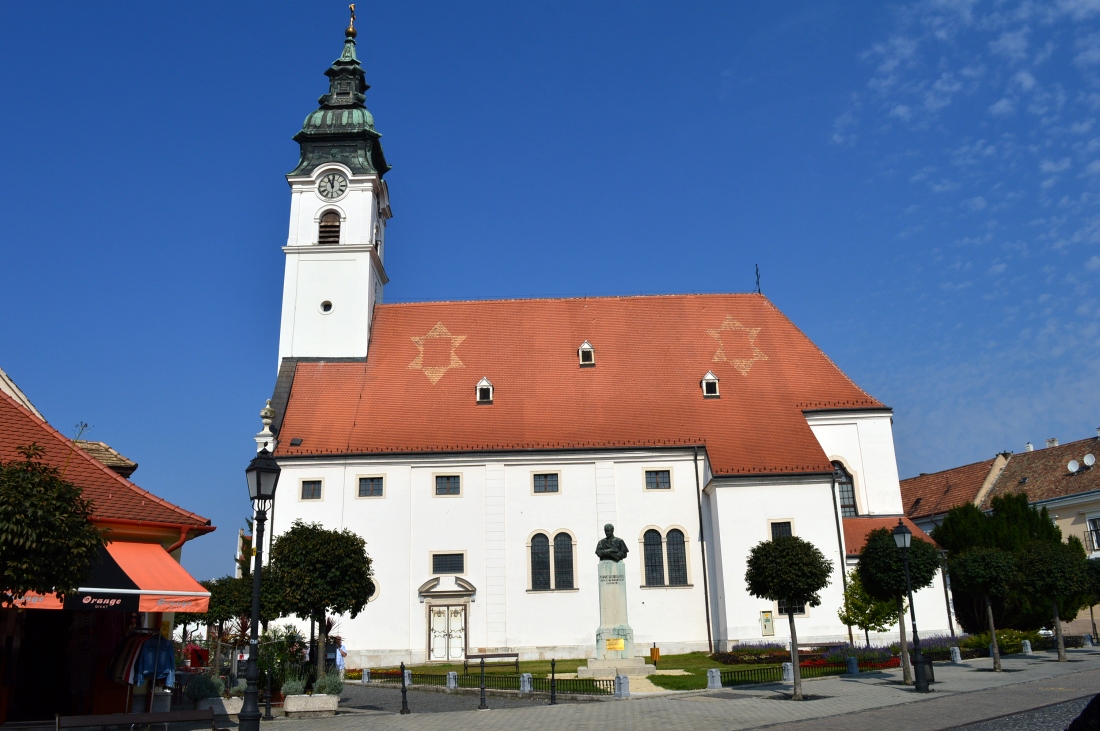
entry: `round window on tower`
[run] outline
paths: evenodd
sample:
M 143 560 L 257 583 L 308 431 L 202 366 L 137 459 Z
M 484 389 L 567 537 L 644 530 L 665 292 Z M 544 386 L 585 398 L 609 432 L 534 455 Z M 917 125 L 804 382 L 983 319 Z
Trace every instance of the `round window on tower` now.
M 322 314 L 330 314 L 333 309 L 333 305 L 331 301 L 325 300 L 320 305 L 319 309 Z

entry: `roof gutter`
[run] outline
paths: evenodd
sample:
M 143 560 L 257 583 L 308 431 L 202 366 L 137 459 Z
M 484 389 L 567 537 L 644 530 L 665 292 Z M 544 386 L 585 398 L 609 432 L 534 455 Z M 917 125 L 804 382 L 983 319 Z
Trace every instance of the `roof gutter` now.
M 693 451 L 694 470 L 697 493 L 697 504 L 699 519 L 699 537 L 701 550 L 706 623 L 708 636 L 708 650 L 712 655 L 714 651 L 709 597 L 708 574 L 706 556 L 706 548 L 704 538 L 704 528 L 702 512 L 698 457 L 698 447 L 694 446 Z
M 102 518 L 93 516 L 89 518 L 90 522 L 98 524 L 128 526 L 158 528 L 164 528 L 182 531 L 193 531 L 197 534 L 203 534 L 213 532 L 217 527 L 208 524 L 204 525 L 190 525 L 157 521 L 139 520 L 116 518 Z

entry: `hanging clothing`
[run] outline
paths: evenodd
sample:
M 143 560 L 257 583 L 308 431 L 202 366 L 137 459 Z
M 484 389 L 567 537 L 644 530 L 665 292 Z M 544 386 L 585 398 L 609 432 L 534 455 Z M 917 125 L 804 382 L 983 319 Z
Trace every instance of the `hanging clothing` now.
M 172 641 L 162 637 L 158 634 L 148 638 L 142 645 L 133 669 L 134 684 L 145 684 L 151 677 L 155 680 L 165 679 L 167 688 L 174 687 L 175 671 L 175 658 L 174 645 Z

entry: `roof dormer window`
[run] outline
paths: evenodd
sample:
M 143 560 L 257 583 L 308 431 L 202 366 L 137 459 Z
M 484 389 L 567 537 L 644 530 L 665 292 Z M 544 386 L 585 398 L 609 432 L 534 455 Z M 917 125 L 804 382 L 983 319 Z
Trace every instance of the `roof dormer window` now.
M 705 398 L 719 398 L 719 380 L 710 370 L 700 381 L 703 394 Z
M 586 340 L 578 349 L 579 366 L 584 367 L 594 367 L 595 363 L 594 350 L 593 346 Z
M 483 377 L 478 383 L 476 387 L 476 400 L 478 404 L 492 404 L 494 387 L 488 379 Z

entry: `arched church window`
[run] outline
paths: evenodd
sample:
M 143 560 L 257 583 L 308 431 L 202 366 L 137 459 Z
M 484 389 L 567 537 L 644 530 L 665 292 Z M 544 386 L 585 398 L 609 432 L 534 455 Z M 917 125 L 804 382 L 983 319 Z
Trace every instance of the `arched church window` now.
M 678 529 L 671 529 L 666 535 L 666 544 L 669 582 L 669 586 L 688 586 L 685 539 L 684 533 Z
M 562 532 L 554 536 L 554 589 L 559 590 L 574 589 L 572 535 Z
M 531 561 L 532 591 L 549 591 L 551 586 L 550 551 L 548 537 L 540 532 L 531 538 Z
M 319 224 L 318 244 L 340 244 L 340 214 L 334 211 L 328 211 L 321 216 Z
M 842 463 L 838 461 L 832 462 L 834 469 L 834 477 L 837 483 L 841 513 L 842 517 L 854 517 L 858 515 L 858 509 L 855 496 L 853 479 Z
M 643 555 L 645 574 L 645 586 L 661 586 L 665 585 L 664 575 L 663 544 L 661 535 L 657 530 L 651 529 L 646 531 L 643 537 Z

